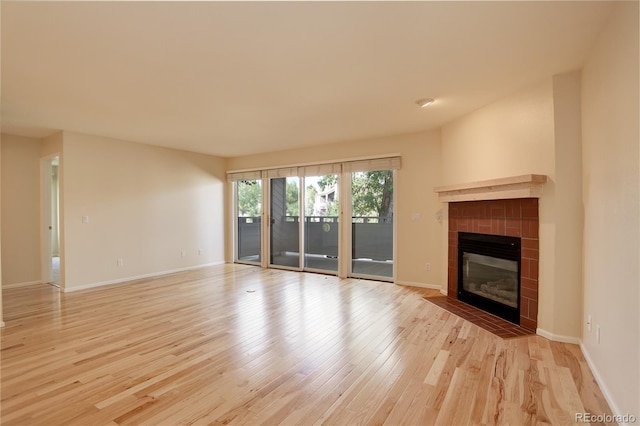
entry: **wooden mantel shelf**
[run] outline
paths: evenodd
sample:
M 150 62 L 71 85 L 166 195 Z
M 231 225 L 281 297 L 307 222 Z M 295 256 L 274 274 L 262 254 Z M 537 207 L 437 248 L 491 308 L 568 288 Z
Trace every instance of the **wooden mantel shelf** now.
M 444 186 L 434 188 L 434 190 L 439 196 L 439 201 L 444 202 L 452 202 L 469 201 L 503 199 L 524 198 L 540 198 L 543 186 L 547 181 L 547 175 L 528 174 L 497 179 Z

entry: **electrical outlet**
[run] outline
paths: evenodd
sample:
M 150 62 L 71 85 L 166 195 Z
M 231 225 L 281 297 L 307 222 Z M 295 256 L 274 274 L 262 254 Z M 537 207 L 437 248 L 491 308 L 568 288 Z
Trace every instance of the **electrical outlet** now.
M 591 315 L 588 315 L 587 320 L 587 329 L 590 333 L 592 330 L 592 319 Z
M 185 250 L 181 250 L 181 256 L 182 258 L 186 257 L 186 252 Z
M 597 343 L 599 344 L 601 340 L 601 335 L 600 326 L 598 325 L 596 325 L 596 335 Z
M 122 267 L 124 263 L 122 258 L 118 258 L 116 263 L 117 265 L 117 267 Z
M 431 271 L 431 263 L 427 263 L 429 262 L 425 263 L 425 271 Z
M 199 248 L 198 251 L 198 255 L 202 255 L 203 253 L 203 249 Z

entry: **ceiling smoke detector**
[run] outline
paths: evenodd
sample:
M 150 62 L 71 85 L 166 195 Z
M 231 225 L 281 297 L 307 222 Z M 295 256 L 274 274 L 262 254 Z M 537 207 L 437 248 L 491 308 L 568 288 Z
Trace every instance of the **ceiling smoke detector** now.
M 434 99 L 432 98 L 424 98 L 416 101 L 416 104 L 420 106 L 422 108 L 426 107 L 434 103 Z

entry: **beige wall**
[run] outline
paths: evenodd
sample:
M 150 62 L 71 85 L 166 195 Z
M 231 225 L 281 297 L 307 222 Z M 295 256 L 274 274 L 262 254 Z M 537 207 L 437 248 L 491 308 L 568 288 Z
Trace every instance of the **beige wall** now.
M 136 277 L 224 261 L 224 184 L 225 176 L 224 159 L 94 136 L 63 132 L 63 171 L 64 224 L 65 289 L 69 290 Z M 83 216 L 88 216 L 90 222 L 82 223 Z M 123 259 L 123 266 L 117 266 L 117 259 Z M 183 250 L 187 256 L 180 256 Z
M 530 87 L 478 110 L 447 125 L 442 128 L 442 165 L 444 185 L 476 181 L 532 173 L 552 175 L 554 171 L 553 89 L 551 78 L 534 86 Z
M 581 224 L 580 176 L 579 73 L 574 73 L 552 78 L 482 108 L 443 127 L 442 132 L 442 167 L 444 184 L 463 183 L 532 173 L 548 175 L 549 180 L 540 199 L 540 250 L 538 332 L 553 339 L 578 342 L 580 337 L 581 293 Z M 443 235 L 443 253 L 447 242 Z M 559 166 L 563 172 L 556 172 Z
M 2 285 L 30 282 L 39 282 L 41 278 L 40 255 L 40 140 L 2 134 L 2 241 Z
M 367 156 L 399 153 L 402 157 L 402 166 L 397 175 L 395 214 L 397 222 L 397 283 L 410 284 L 426 286 L 441 286 L 445 281 L 439 266 L 442 261 L 442 253 L 440 243 L 442 225 L 436 220 L 436 215 L 441 206 L 432 188 L 440 184 L 440 139 L 439 130 L 425 133 L 326 145 L 303 149 L 227 159 L 227 170 L 239 170 L 281 166 L 323 161 L 336 161 Z M 429 261 L 432 265 L 431 271 L 425 271 L 425 265 Z M 415 214 L 419 214 L 419 219 L 413 220 Z
M 41 154 L 42 158 L 57 155 L 61 155 L 63 151 L 63 132 L 58 132 L 41 140 Z
M 582 101 L 583 121 L 583 185 L 585 217 L 584 232 L 584 325 L 588 314 L 592 315 L 593 325 L 591 333 L 584 327 L 583 344 L 595 373 L 615 412 L 640 415 L 640 322 L 639 311 L 640 261 L 639 154 L 638 59 L 638 2 L 621 2 L 616 5 L 610 20 L 597 41 L 583 71 L 583 97 Z M 601 331 L 601 341 L 597 341 L 596 328 L 599 324 Z
M 0 326 L 4 326 L 5 324 L 3 320 L 3 314 L 2 289 L 3 285 L 2 274 L 2 257 L 1 253 L 2 229 L 1 213 L 2 209 L 2 180 L 1 176 L 2 172 L 2 168 L 1 164 L 2 160 L 2 153 L 1 155 L 2 147 L 2 135 L 0 132 Z M 2 99 L 2 95 L 1 84 L 0 85 L 0 99 Z M 1 18 L 1 14 L 2 6 L 0 3 L 0 20 Z M 0 58 L 0 70 L 2 69 L 1 62 Z M 0 129 L 2 123 L 0 117 Z M 0 73 L 0 82 L 1 80 L 1 70 Z
M 4 327 L 5 325 L 3 314 L 3 299 L 2 295 L 3 291 L 2 290 L 3 286 L 2 275 L 2 263 L 1 246 L 1 242 L 0 244 L 0 327 Z M 0 242 L 2 241 L 2 227 L 1 222 L 2 200 L 1 179 L 2 165 L 1 167 L 2 161 L 2 136 L 0 133 Z
M 559 336 L 581 337 L 582 321 L 582 240 L 583 224 L 582 183 L 581 94 L 581 72 L 574 72 L 553 76 L 554 146 L 554 158 L 553 201 L 543 205 L 542 209 L 547 208 L 547 214 L 551 220 L 547 227 L 553 230 L 554 239 L 544 246 L 549 250 L 553 249 L 553 272 L 546 273 L 552 280 L 553 285 L 544 287 L 544 291 L 551 296 L 544 299 L 551 304 L 540 311 L 545 315 L 548 311 L 554 322 L 545 324 L 548 330 Z

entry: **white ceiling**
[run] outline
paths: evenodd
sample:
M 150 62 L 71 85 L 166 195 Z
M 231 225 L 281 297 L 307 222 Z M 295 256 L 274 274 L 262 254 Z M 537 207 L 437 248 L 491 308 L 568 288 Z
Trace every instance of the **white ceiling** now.
M 4 132 L 40 137 L 61 129 L 229 157 L 326 143 L 418 132 L 436 127 L 528 85 L 559 73 L 580 69 L 609 12 L 612 3 L 583 1 L 553 2 L 10 2 L 2 1 L 2 127 Z M 421 97 L 436 97 L 436 103 L 423 110 L 413 103 Z

